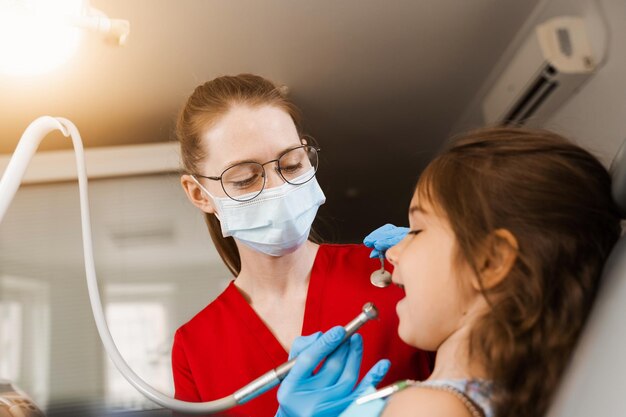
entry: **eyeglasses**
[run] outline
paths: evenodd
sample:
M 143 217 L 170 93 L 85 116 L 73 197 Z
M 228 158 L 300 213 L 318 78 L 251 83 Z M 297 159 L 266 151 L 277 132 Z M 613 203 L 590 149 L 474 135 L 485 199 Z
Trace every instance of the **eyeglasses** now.
M 275 170 L 285 182 L 294 185 L 301 185 L 309 181 L 315 176 L 318 166 L 318 156 L 319 148 L 309 145 L 303 145 L 288 150 L 281 154 L 278 158 L 264 163 L 250 162 L 242 162 L 226 168 L 219 177 L 196 175 L 200 177 L 215 181 L 220 181 L 225 194 L 230 198 L 236 201 L 249 201 L 260 195 L 265 186 L 267 177 L 264 166 L 276 162 Z

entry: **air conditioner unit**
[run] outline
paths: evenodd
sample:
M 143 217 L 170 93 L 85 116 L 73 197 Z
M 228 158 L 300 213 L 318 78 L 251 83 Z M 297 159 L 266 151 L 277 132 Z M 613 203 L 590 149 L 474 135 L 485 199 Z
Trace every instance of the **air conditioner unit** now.
M 515 54 L 487 94 L 482 105 L 485 124 L 538 124 L 570 97 L 575 91 L 594 71 L 596 65 L 593 58 L 583 19 L 578 17 L 561 16 L 551 19 L 537 26 Z

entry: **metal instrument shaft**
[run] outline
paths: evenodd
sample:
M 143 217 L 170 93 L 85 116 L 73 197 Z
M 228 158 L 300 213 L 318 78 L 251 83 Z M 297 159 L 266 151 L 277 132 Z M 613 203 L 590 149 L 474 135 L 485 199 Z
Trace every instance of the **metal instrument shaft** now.
M 287 375 L 296 363 L 296 357 L 280 365 L 256 379 L 234 393 L 234 396 L 238 404 L 242 404 L 254 398 L 279 384 Z M 344 326 L 346 333 L 341 342 L 342 344 L 361 328 L 360 327 L 368 321 L 378 317 L 378 311 L 374 304 L 370 302 L 364 305 L 361 313 L 354 319 Z

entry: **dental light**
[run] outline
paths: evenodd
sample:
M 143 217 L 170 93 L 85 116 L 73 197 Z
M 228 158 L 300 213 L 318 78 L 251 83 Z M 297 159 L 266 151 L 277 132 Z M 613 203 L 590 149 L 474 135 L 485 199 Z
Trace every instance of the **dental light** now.
M 70 16 L 67 21 L 74 26 L 86 29 L 91 30 L 100 34 L 108 41 L 119 46 L 122 46 L 126 44 L 130 30 L 130 25 L 127 20 L 117 19 L 112 19 L 108 17 L 101 11 L 93 8 L 89 8 L 88 12 L 77 17 L 75 16 Z
M 295 358 L 266 373 L 229 396 L 214 401 L 199 403 L 190 403 L 173 399 L 156 390 L 140 378 L 127 364 L 116 347 L 107 325 L 99 293 L 95 269 L 88 198 L 87 178 L 83 145 L 79 132 L 73 123 L 66 119 L 58 117 L 42 116 L 35 120 L 26 128 L 8 165 L 0 181 L 0 223 L 1 223 L 19 187 L 28 165 L 43 138 L 49 133 L 55 130 L 61 131 L 64 136 L 71 137 L 76 157 L 80 201 L 83 248 L 88 292 L 98 332 L 106 351 L 116 367 L 129 383 L 147 398 L 163 407 L 184 413 L 203 414 L 216 413 L 247 402 L 279 384 L 295 364 Z M 345 326 L 346 334 L 343 340 L 346 340 L 368 321 L 378 317 L 378 311 L 372 303 L 367 303 L 360 314 Z
M 130 30 L 129 21 L 109 18 L 99 10 L 89 7 L 87 0 L 0 0 L 0 72 L 8 75 L 29 76 L 45 73 L 53 70 L 69 60 L 78 48 L 84 28 L 97 33 L 112 43 L 122 46 L 126 41 Z

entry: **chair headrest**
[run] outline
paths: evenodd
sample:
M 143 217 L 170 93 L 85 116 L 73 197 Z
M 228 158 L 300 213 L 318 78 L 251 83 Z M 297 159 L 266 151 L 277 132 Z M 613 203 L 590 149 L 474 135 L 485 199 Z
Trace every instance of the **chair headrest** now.
M 609 170 L 612 178 L 612 192 L 613 198 L 620 210 L 621 217 L 626 219 L 626 139 L 620 147 L 612 162 Z
M 619 417 L 626 417 L 623 383 L 626 372 L 626 361 L 623 360 L 626 343 L 626 333 L 624 329 L 624 316 L 626 309 L 626 236 L 622 236 L 615 245 L 604 267 L 601 285 L 589 318 L 586 323 L 582 334 L 547 416 L 552 417 L 586 417 L 592 415 Z M 609 169 L 612 179 L 612 195 L 620 210 L 622 218 L 626 218 L 626 141 L 623 142 Z

